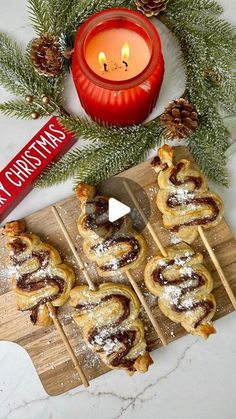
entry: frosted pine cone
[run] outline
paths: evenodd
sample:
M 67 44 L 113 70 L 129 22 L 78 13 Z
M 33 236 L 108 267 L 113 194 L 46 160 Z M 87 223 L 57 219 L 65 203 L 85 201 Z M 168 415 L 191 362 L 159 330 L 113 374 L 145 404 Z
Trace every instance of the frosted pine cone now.
M 138 10 L 140 11 L 148 17 L 156 16 L 159 15 L 160 12 L 165 10 L 167 6 L 168 0 L 135 0 L 135 4 L 136 4 Z
M 176 139 L 181 139 L 186 137 L 192 133 L 196 129 L 198 125 L 198 114 L 193 104 L 192 104 L 183 98 L 172 101 L 165 110 L 160 119 L 161 124 L 166 127 L 164 133 L 167 138 L 171 140 Z
M 34 68 L 38 73 L 47 77 L 55 77 L 59 75 L 62 71 L 63 63 L 63 57 L 60 50 L 59 41 L 57 37 L 48 33 L 43 33 L 40 37 L 33 40 L 31 47 L 30 56 L 31 62 Z

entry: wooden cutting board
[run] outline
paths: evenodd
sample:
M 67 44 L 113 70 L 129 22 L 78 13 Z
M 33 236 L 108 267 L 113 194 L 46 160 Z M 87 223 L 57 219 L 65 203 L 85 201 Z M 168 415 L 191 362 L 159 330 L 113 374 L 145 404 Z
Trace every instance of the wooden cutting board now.
M 0 237 L 0 340 L 15 342 L 24 348 L 29 353 L 41 381 L 48 394 L 57 395 L 65 392 L 81 384 L 79 377 L 68 357 L 67 353 L 53 326 L 47 329 L 33 326 L 30 322 L 28 313 L 17 312 L 14 294 L 11 290 L 6 253 L 4 249 L 6 238 Z M 65 261 L 71 265 L 76 271 L 78 284 L 84 282 L 83 276 L 77 268 L 76 263 L 59 227 L 50 207 L 48 207 L 26 217 L 26 221 L 28 230 L 40 235 L 41 238 L 53 245 L 60 251 Z M 208 239 L 214 249 L 232 289 L 236 294 L 236 243 L 226 222 L 222 221 L 217 227 L 206 232 Z M 60 317 L 66 332 L 83 368 L 90 380 L 108 371 L 97 356 L 87 349 L 79 330 L 73 321 L 70 308 L 68 304 L 60 310 Z M 162 228 L 161 215 L 155 206 L 155 197 L 157 190 L 155 174 L 148 161 L 121 174 L 124 177 L 129 178 L 139 184 L 147 193 L 151 207 L 151 215 L 150 220 L 154 228 L 164 245 L 170 242 L 170 234 Z M 97 277 L 95 266 L 86 260 L 81 249 L 82 241 L 77 232 L 76 221 L 80 212 L 79 201 L 73 196 L 55 204 L 75 244 L 78 251 L 82 257 L 91 276 L 96 283 L 104 281 Z M 183 328 L 166 319 L 158 308 L 157 301 L 147 290 L 143 283 L 142 276 L 144 265 L 138 270 L 133 272 L 145 295 L 169 342 L 179 338 L 186 334 Z M 233 308 L 214 268 L 199 238 L 192 247 L 204 253 L 206 266 L 212 273 L 214 281 L 214 293 L 217 303 L 217 319 L 231 312 Z M 124 189 L 114 190 L 114 183 L 111 178 L 103 185 L 99 189 L 124 202 L 132 204 L 128 199 Z M 157 337 L 152 326 L 142 310 L 142 316 L 147 328 L 148 349 L 153 350 L 161 346 L 161 342 Z M 144 235 L 149 245 L 149 255 L 153 255 L 158 251 L 148 231 L 144 230 Z M 190 157 L 186 149 L 179 146 L 176 150 L 176 158 Z M 118 276 L 112 280 L 126 282 L 125 277 Z M 124 371 L 124 379 L 133 380 L 127 376 Z M 138 192 L 137 194 L 138 201 L 140 198 Z M 214 340 L 214 335 L 209 338 Z

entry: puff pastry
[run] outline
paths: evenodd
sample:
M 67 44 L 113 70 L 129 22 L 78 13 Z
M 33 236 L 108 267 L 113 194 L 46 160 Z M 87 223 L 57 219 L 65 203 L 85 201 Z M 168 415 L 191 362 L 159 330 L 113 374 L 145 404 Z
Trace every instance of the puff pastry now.
M 75 280 L 75 275 L 71 268 L 62 262 L 60 255 L 56 249 L 48 244 L 42 242 L 38 236 L 33 234 L 29 234 L 25 232 L 25 227 L 22 221 L 15 221 L 7 224 L 2 232 L 9 236 L 10 240 L 6 247 L 9 249 L 9 261 L 13 271 L 12 279 L 17 299 L 18 308 L 22 311 L 31 311 L 30 319 L 35 325 L 42 326 L 48 326 L 52 324 L 52 320 L 49 314 L 46 303 L 51 302 L 53 306 L 58 307 L 62 306 L 68 299 Z
M 90 290 L 88 286 L 84 285 L 75 287 L 71 292 L 71 299 L 70 303 L 75 309 L 74 319 L 81 329 L 85 340 L 92 351 L 98 353 L 104 363 L 111 369 L 124 369 L 130 374 L 136 371 L 143 373 L 147 371 L 149 366 L 153 362 L 149 354 L 146 350 L 146 345 L 144 327 L 142 322 L 139 318 L 140 306 L 139 301 L 134 293 L 129 286 L 122 284 L 107 283 L 100 285 L 96 291 Z
M 152 162 L 152 166 L 158 174 L 157 181 L 160 188 L 157 195 L 157 205 L 163 216 L 163 223 L 165 227 L 170 230 L 180 239 L 188 243 L 192 243 L 198 236 L 198 226 L 205 228 L 213 227 L 219 223 L 223 216 L 224 212 L 224 206 L 220 197 L 215 193 L 209 192 L 207 183 L 202 173 L 198 170 L 193 168 L 189 160 L 183 159 L 174 165 L 174 148 L 165 145 L 159 149 L 158 154 Z
M 129 216 L 124 217 L 112 223 L 108 220 L 108 213 L 109 197 L 103 196 L 96 196 L 96 191 L 94 187 L 86 184 L 80 184 L 77 188 L 76 192 L 81 204 L 82 211 L 77 224 L 79 233 L 84 239 L 83 249 L 89 260 L 97 262 L 99 275 L 104 277 L 114 275 L 117 271 L 121 272 L 130 269 L 136 268 L 144 259 L 146 255 L 146 243 L 142 235 L 137 233 L 132 227 L 132 223 Z
M 211 275 L 203 265 L 203 257 L 200 253 L 196 253 L 187 243 L 180 243 L 167 249 L 167 257 L 164 257 L 160 254 L 152 258 L 147 264 L 144 277 L 147 288 L 155 295 L 159 296 L 158 303 L 161 311 L 171 320 L 182 325 L 188 332 L 194 335 L 198 335 L 206 339 L 211 334 L 216 332 L 210 321 L 214 316 L 216 309 L 216 303 L 214 297 L 211 293 L 213 287 L 213 283 Z

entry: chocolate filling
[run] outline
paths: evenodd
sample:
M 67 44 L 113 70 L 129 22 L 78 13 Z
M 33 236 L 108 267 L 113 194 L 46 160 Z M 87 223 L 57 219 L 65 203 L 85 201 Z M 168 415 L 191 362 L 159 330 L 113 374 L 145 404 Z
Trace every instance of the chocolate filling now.
M 12 250 L 15 255 L 17 255 L 25 251 L 27 247 L 26 243 L 21 239 L 19 238 L 17 238 L 13 240 L 10 244 Z
M 160 168 L 164 171 L 167 167 L 168 169 L 168 164 L 161 161 L 160 157 L 159 156 L 155 156 L 151 162 L 151 166 L 155 168 L 156 167 L 160 166 Z
M 17 281 L 17 288 L 25 292 L 37 291 L 45 287 L 50 285 L 53 286 L 57 286 L 59 290 L 58 294 L 61 294 L 64 288 L 64 280 L 58 276 L 52 276 L 45 275 L 42 279 L 38 280 L 37 281 L 37 277 L 33 282 L 32 280 L 31 273 L 27 274 L 23 274 Z
M 92 201 L 88 201 L 86 204 L 86 214 L 88 211 L 88 213 L 84 219 L 83 223 L 85 228 L 95 231 L 100 227 L 101 227 L 105 228 L 108 232 L 112 227 L 113 231 L 114 231 L 118 230 L 121 226 L 123 222 L 122 218 L 112 223 L 109 221 L 108 212 L 108 199 L 104 197 L 99 197 L 99 198 Z M 90 207 L 95 210 L 91 214 L 89 210 L 89 209 Z M 99 217 L 103 218 L 101 219 L 103 220 L 99 220 Z
M 131 368 L 134 362 L 134 360 L 129 360 L 124 358 L 129 352 L 133 345 L 136 337 L 136 332 L 133 330 L 127 330 L 129 331 L 124 331 L 118 332 L 112 335 L 111 338 L 112 340 L 116 340 L 121 343 L 124 347 L 124 350 L 119 353 L 113 360 L 110 364 L 114 367 L 122 367 Z
M 205 301 L 201 301 L 195 302 L 191 305 L 186 306 L 182 305 L 181 301 L 184 295 L 189 292 L 196 290 L 201 287 L 205 284 L 205 278 L 193 271 L 192 274 L 180 275 L 180 277 L 174 280 L 168 281 L 164 276 L 164 270 L 176 263 L 174 259 L 164 265 L 154 270 L 152 274 L 153 280 L 161 286 L 179 286 L 191 280 L 196 283 L 191 285 L 180 289 L 181 291 L 177 298 L 177 302 L 172 302 L 171 306 L 174 311 L 181 313 L 181 312 L 194 311 L 196 308 L 201 307 L 204 309 L 204 314 L 193 324 L 195 329 L 208 315 L 214 307 L 213 303 L 209 300 Z M 185 261 L 188 257 L 181 257 L 180 260 Z
M 19 248 L 19 243 L 17 246 L 13 248 L 15 254 L 10 258 L 15 266 L 21 266 L 26 262 L 33 258 L 38 260 L 38 266 L 32 271 L 28 273 L 20 275 L 17 279 L 17 288 L 24 292 L 28 292 L 37 291 L 50 285 L 59 289 L 56 295 L 54 295 L 42 298 L 36 305 L 30 308 L 31 312 L 31 320 L 34 324 L 37 322 L 38 314 L 38 310 L 39 306 L 46 303 L 57 299 L 62 293 L 64 289 L 64 279 L 56 275 L 52 276 L 46 274 L 39 278 L 37 278 L 37 272 L 47 267 L 49 263 L 49 251 L 32 251 L 32 253 L 24 258 L 20 260 L 15 256 L 20 253 Z M 27 248 L 20 245 L 22 250 L 20 251 L 22 252 Z
M 184 166 L 184 162 L 180 162 L 172 169 L 171 173 L 170 178 L 169 177 L 171 183 L 176 186 L 180 186 L 185 184 L 189 182 L 193 183 L 195 185 L 195 189 L 199 189 L 202 185 L 202 179 L 199 175 L 199 177 L 191 176 L 186 176 L 186 177 L 182 179 L 178 179 L 178 175 Z
M 106 264 L 100 267 L 103 271 L 112 271 L 117 270 L 123 267 L 132 263 L 138 258 L 140 250 L 140 245 L 138 241 L 133 237 L 110 237 L 106 239 L 105 239 L 103 243 L 102 244 L 104 249 L 104 253 L 110 247 L 119 243 L 128 243 L 130 246 L 132 250 L 129 251 L 123 254 L 115 263 Z M 101 245 L 99 244 L 94 246 L 90 249 L 97 251 L 95 250 Z
M 34 307 L 31 311 L 30 319 L 33 324 L 36 324 L 38 319 L 38 310 L 39 306 L 38 305 Z
M 102 343 L 99 346 L 103 347 L 101 349 L 96 352 L 103 352 L 103 348 L 108 341 L 109 342 L 119 343 L 123 345 L 124 349 L 117 353 L 113 360 L 111 362 L 112 367 L 123 367 L 131 369 L 135 361 L 134 359 L 132 360 L 125 359 L 125 357 L 129 352 L 133 345 L 136 337 L 136 331 L 132 330 L 124 331 L 119 331 L 114 333 L 107 331 L 107 333 L 104 333 L 105 328 L 94 328 L 89 335 L 88 340 L 91 345 L 97 345 L 96 341 L 98 340 Z M 103 335 L 100 333 L 103 332 Z M 111 353 L 114 354 L 114 352 Z
M 155 156 L 151 162 L 151 164 L 153 167 L 158 166 L 161 164 L 161 160 L 159 156 L 157 156 L 159 155 Z
M 31 311 L 31 313 L 30 318 L 33 324 L 36 324 L 38 319 L 38 315 L 39 307 L 42 305 L 46 304 L 47 302 L 51 302 L 55 300 L 59 297 L 59 294 L 57 294 L 57 295 L 45 297 L 42 299 L 34 306 L 30 309 Z
M 127 319 L 130 313 L 130 300 L 125 296 L 117 294 L 111 294 L 102 298 L 97 302 L 82 304 L 78 304 L 75 308 L 80 311 L 87 310 L 91 310 L 108 301 L 110 301 L 114 298 L 119 300 L 122 305 L 122 313 L 118 320 L 108 326 L 98 327 L 94 327 L 90 332 L 88 336 L 88 342 L 93 346 L 98 346 L 101 348 L 95 351 L 99 353 L 104 352 L 104 346 L 108 343 L 114 342 L 115 343 L 121 343 L 125 348 L 119 352 L 112 361 L 111 365 L 115 367 L 123 367 L 131 369 L 135 360 L 129 360 L 125 359 L 125 357 L 132 347 L 136 337 L 136 332 L 132 330 L 124 331 L 120 331 L 114 332 L 113 328 L 121 324 L 125 320 Z M 115 353 L 113 351 L 110 355 Z
M 174 232 L 178 232 L 181 226 L 203 225 L 207 224 L 211 222 L 215 221 L 219 214 L 220 210 L 217 204 L 213 198 L 211 197 L 192 197 L 190 198 L 186 198 L 184 201 L 184 205 L 189 205 L 193 204 L 200 205 L 207 205 L 211 207 L 212 209 L 212 215 L 207 216 L 203 218 L 196 218 L 189 221 L 187 221 L 179 225 L 176 225 L 170 229 Z M 183 203 L 179 202 L 178 201 L 178 195 L 177 195 L 171 194 L 173 195 L 170 195 L 167 201 L 167 205 L 171 208 L 175 208 L 183 205 Z

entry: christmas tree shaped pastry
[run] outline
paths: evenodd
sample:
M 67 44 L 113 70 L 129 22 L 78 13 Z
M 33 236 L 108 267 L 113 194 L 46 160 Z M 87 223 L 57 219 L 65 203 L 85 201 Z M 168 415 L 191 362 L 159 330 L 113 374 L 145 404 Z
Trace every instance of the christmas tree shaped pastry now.
M 140 306 L 139 301 L 131 288 L 123 284 L 107 283 L 99 286 L 96 291 L 90 289 L 86 285 L 75 287 L 71 292 L 71 304 L 75 309 L 74 319 L 82 331 L 85 340 L 92 351 L 98 353 L 104 363 L 111 369 L 124 369 L 130 374 L 136 371 L 143 373 L 147 371 L 152 362 L 150 355 L 146 350 L 146 345 L 144 327 L 142 322 L 139 318 Z
M 216 331 L 212 325 L 211 321 L 214 316 L 216 309 L 216 303 L 214 297 L 211 293 L 213 287 L 213 283 L 211 275 L 203 265 L 203 257 L 200 253 L 196 253 L 187 243 L 180 243 L 166 249 L 167 253 L 166 257 L 162 256 L 161 253 L 151 259 L 148 263 L 145 269 L 145 283 L 150 292 L 159 297 L 158 302 L 161 311 L 171 320 L 182 325 L 189 333 L 206 338 Z
M 219 223 L 223 216 L 224 210 L 224 206 L 220 197 L 215 193 L 208 191 L 208 187 L 205 179 L 202 173 L 197 169 L 193 167 L 189 160 L 183 159 L 176 164 L 174 162 L 174 148 L 165 145 L 158 150 L 158 156 L 151 162 L 154 169 L 158 174 L 157 181 L 160 188 L 157 195 L 157 205 L 163 216 L 163 223 L 165 227 L 171 231 L 182 240 L 188 243 L 192 243 L 196 238 L 198 234 L 198 226 L 205 228 L 213 227 Z
M 77 223 L 79 233 L 84 239 L 83 249 L 88 259 L 97 262 L 99 275 L 104 276 L 110 276 L 128 269 L 133 269 L 139 265 L 144 259 L 146 255 L 146 243 L 142 235 L 137 233 L 132 227 L 132 222 L 129 216 L 123 217 L 113 223 L 109 221 L 108 214 L 108 207 L 109 197 L 96 195 L 96 191 L 94 187 L 86 184 L 79 184 L 76 191 L 81 204 L 82 211 Z
M 31 234 L 25 232 L 25 224 L 21 221 L 17 221 L 6 224 L 3 233 L 9 236 L 9 242 L 7 245 L 9 252 L 9 263 L 13 271 L 12 278 L 17 300 L 19 310 L 31 312 L 30 318 L 35 325 L 44 326 L 48 326 L 52 324 L 52 320 L 49 314 L 48 308 L 46 303 L 49 302 L 55 307 L 60 307 L 68 300 L 70 293 L 75 281 L 75 275 L 71 268 L 62 262 L 60 255 L 56 249 L 50 245 L 41 241 L 37 235 Z

